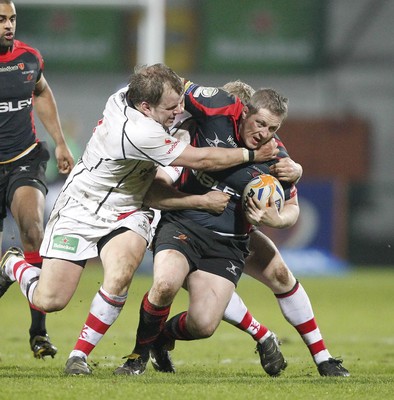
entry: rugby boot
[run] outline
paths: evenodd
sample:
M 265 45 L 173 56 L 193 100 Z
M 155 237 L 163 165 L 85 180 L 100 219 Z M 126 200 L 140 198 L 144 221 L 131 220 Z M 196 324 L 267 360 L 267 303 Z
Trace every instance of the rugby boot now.
M 76 356 L 72 356 L 74 357 L 71 357 L 67 360 L 64 372 L 67 375 L 88 375 L 92 374 L 92 371 L 84 358 Z
M 127 361 L 122 365 L 117 368 L 114 372 L 115 375 L 140 375 L 145 372 L 149 356 L 145 357 L 135 353 L 134 353 L 122 358 L 127 358 Z
M 10 247 L 4 254 L 0 262 L 0 298 L 3 296 L 8 289 L 14 282 L 14 281 L 9 278 L 5 271 L 5 265 L 9 258 L 13 256 L 24 257 L 23 251 L 20 248 L 16 247 Z
M 280 350 L 279 346 L 280 344 L 275 334 L 273 333 L 262 343 L 257 343 L 256 350 L 260 357 L 260 361 L 263 368 L 265 372 L 269 375 L 274 377 L 279 376 L 282 372 L 287 366 L 287 362 L 284 358 Z
M 350 374 L 348 370 L 342 366 L 342 364 L 343 360 L 340 359 L 330 358 L 326 361 L 324 361 L 317 366 L 319 374 L 322 376 L 329 376 L 346 377 L 350 376 Z
M 172 362 L 169 351 L 165 349 L 165 347 L 155 343 L 150 350 L 149 355 L 150 353 L 150 360 L 155 370 L 160 372 L 175 373 L 175 368 Z
M 57 348 L 52 344 L 48 335 L 40 336 L 42 335 L 38 335 L 33 337 L 30 340 L 30 345 L 31 349 L 33 352 L 34 357 L 38 359 L 42 359 L 47 356 L 51 356 L 53 359 L 57 352 Z

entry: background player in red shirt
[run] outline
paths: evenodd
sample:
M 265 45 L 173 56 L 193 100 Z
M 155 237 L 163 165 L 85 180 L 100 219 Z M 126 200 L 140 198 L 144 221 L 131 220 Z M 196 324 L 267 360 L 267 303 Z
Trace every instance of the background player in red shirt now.
M 39 254 L 39 248 L 43 238 L 45 197 L 47 192 L 45 173 L 47 162 L 50 156 L 46 143 L 39 141 L 36 135 L 33 116 L 33 105 L 38 116 L 56 145 L 55 151 L 59 173 L 68 174 L 74 166 L 73 157 L 65 141 L 59 119 L 56 103 L 52 92 L 43 74 L 43 60 L 39 52 L 26 44 L 14 39 L 16 27 L 16 8 L 11 0 L 0 0 L 0 172 L 0 245 L 2 241 L 3 223 L 9 209 L 17 224 L 26 261 L 40 268 L 43 260 Z M 46 318 L 44 313 L 30 305 L 32 321 L 29 331 L 31 349 L 36 359 L 55 355 L 57 350 L 48 337 L 45 322 Z M 5 293 L 10 284 L 0 277 L 0 297 Z

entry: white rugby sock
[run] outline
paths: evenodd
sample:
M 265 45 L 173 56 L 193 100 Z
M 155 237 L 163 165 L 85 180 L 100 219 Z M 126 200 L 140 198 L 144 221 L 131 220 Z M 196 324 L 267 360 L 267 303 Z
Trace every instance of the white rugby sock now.
M 25 260 L 18 257 L 10 257 L 5 266 L 5 271 L 8 276 L 13 280 L 17 281 L 24 296 L 34 305 L 34 303 L 32 302 L 34 291 L 38 283 L 38 280 L 41 273 L 41 269 L 30 264 L 25 261 Z
M 100 289 L 92 301 L 89 314 L 72 352 L 71 352 L 69 357 L 76 356 L 82 357 L 86 360 L 87 357 L 95 347 L 110 327 L 117 319 L 127 299 L 127 294 L 120 296 L 112 295 L 107 292 L 101 287 Z
M 316 364 L 319 364 L 331 357 L 325 345 L 320 331 L 317 325 L 309 298 L 301 284 L 297 280 L 297 282 L 293 289 L 289 292 L 284 294 L 276 295 L 280 307 L 283 314 L 286 319 L 298 332 L 307 346 Z
M 233 325 L 252 336 L 255 340 L 261 343 L 268 337 L 270 336 L 271 332 L 270 330 L 256 320 L 248 310 L 246 306 L 240 296 L 234 291 L 233 294 L 224 313 L 223 320 Z

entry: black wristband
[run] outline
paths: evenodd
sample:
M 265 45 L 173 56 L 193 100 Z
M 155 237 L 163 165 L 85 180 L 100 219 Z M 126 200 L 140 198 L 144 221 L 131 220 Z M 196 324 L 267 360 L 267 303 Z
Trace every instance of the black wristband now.
M 255 157 L 255 151 L 253 150 L 248 150 L 249 156 L 249 162 L 250 162 L 254 161 Z

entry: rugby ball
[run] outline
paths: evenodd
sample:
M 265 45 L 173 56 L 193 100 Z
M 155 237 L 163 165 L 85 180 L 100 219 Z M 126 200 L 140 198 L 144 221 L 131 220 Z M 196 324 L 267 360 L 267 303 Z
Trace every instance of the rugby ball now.
M 270 175 L 261 174 L 255 177 L 249 181 L 244 190 L 243 195 L 243 204 L 244 210 L 246 207 L 248 197 L 253 197 L 257 199 L 260 203 L 266 207 L 269 207 L 269 203 L 271 196 L 273 199 L 279 212 L 281 212 L 284 206 L 285 198 L 284 191 L 279 181 L 274 177 Z

